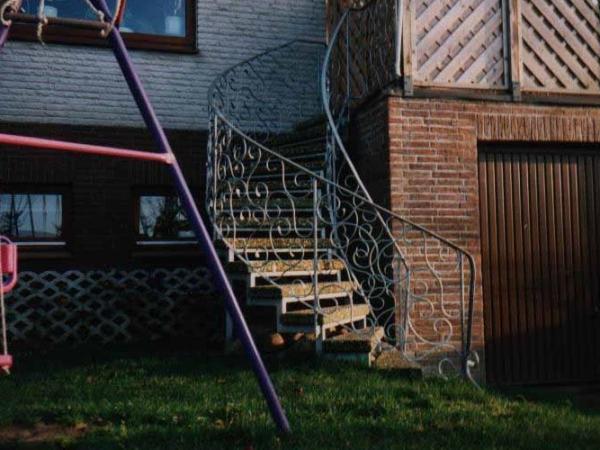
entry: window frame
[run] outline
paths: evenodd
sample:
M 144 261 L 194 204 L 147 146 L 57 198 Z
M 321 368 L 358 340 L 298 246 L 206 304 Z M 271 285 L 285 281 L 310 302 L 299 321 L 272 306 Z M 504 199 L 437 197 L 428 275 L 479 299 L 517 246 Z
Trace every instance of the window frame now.
M 176 239 L 143 239 L 143 237 L 139 232 L 140 208 L 140 201 L 142 197 L 151 196 L 173 197 L 180 200 L 176 192 L 173 188 L 165 187 L 145 187 L 141 188 L 134 188 L 133 193 L 133 242 L 136 249 L 145 248 L 170 247 L 182 247 L 194 245 L 198 242 L 195 237 Z
M 20 185 L 16 184 L 11 184 L 0 189 L 0 195 L 59 195 L 63 198 L 61 200 L 62 212 L 61 210 L 62 225 L 61 236 L 57 239 L 53 238 L 49 239 L 17 239 L 12 236 L 7 236 L 12 240 L 20 247 L 31 248 L 64 249 L 68 247 L 70 240 L 70 233 L 71 229 L 70 216 L 71 199 L 69 186 L 60 185 L 51 185 L 39 186 L 27 184 Z
M 186 11 L 186 36 L 182 37 L 139 33 L 121 33 L 128 49 L 193 54 L 198 53 L 197 44 L 197 0 L 184 0 Z M 44 27 L 43 38 L 45 43 L 71 45 L 77 45 L 101 47 L 109 47 L 108 39 L 101 37 L 97 30 L 83 30 L 54 25 L 50 27 Z M 37 42 L 37 28 L 36 24 L 13 23 L 9 38 L 29 42 Z

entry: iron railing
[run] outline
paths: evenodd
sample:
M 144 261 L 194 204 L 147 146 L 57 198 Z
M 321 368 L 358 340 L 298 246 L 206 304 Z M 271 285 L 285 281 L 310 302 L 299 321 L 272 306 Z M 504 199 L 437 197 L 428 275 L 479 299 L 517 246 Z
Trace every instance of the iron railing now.
M 368 308 L 369 316 L 365 323 L 346 325 L 351 327 L 382 327 L 386 333 L 380 348 L 398 348 L 409 358 L 436 364 L 441 374 L 452 366 L 468 377 L 477 357 L 471 349 L 475 278 L 474 260 L 467 252 L 443 238 L 375 203 L 362 182 L 346 150 L 343 137 L 347 128 L 353 101 L 362 98 L 385 83 L 386 79 L 339 83 L 339 73 L 351 73 L 352 42 L 361 40 L 350 36 L 340 45 L 341 31 L 352 17 L 371 9 L 345 11 L 335 29 L 325 55 L 323 46 L 308 41 L 295 41 L 267 52 L 235 66 L 216 79 L 210 92 L 210 129 L 207 182 L 207 208 L 214 227 L 215 239 L 222 240 L 243 264 L 260 273 L 266 286 L 282 290 L 313 311 L 316 326 L 320 315 L 331 314 L 344 305 Z M 324 109 L 328 125 L 326 138 L 322 143 L 322 154 L 312 152 L 310 161 L 288 154 L 281 137 L 293 132 L 296 123 L 318 118 Z M 313 68 L 322 67 L 320 75 L 322 103 L 315 102 L 315 87 L 320 81 Z M 297 275 L 290 286 L 280 272 Z M 348 294 L 342 304 L 339 299 L 340 291 Z M 346 64 L 335 55 L 344 51 Z M 280 257 L 280 248 L 286 248 L 286 257 Z M 304 64 L 298 67 L 299 53 Z M 365 8 L 378 7 L 376 1 Z M 333 86 L 346 86 L 341 92 Z

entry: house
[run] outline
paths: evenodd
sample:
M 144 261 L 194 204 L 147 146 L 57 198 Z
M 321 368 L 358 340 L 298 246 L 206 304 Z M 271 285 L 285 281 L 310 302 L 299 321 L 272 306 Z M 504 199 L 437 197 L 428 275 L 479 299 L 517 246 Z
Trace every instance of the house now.
M 314 336 L 318 353 L 370 363 L 395 355 L 430 372 L 458 373 L 499 385 L 594 383 L 600 379 L 598 251 L 600 232 L 597 224 L 600 126 L 600 11 L 597 1 L 533 0 L 388 0 L 309 2 L 195 2 L 187 0 L 141 25 L 125 20 L 138 63 L 192 182 L 205 205 L 216 243 L 252 321 L 266 324 L 276 331 Z M 11 149 L 0 154 L 0 170 L 6 205 L 21 202 L 25 211 L 38 210 L 43 243 L 22 239 L 30 284 L 24 283 L 16 303 L 48 291 L 47 307 L 73 302 L 55 291 L 84 286 L 70 298 L 102 298 L 98 308 L 110 316 L 92 319 L 117 324 L 113 339 L 133 327 L 119 292 L 107 294 L 108 277 L 118 290 L 130 283 L 135 291 L 148 284 L 156 300 L 141 308 L 150 319 L 180 303 L 155 292 L 178 279 L 182 287 L 172 298 L 211 290 L 199 256 L 188 245 L 185 224 L 162 173 L 148 166 L 50 156 L 42 158 Z M 0 107 L 2 126 L 25 133 L 144 147 L 148 145 L 108 55 L 102 49 L 55 45 L 54 41 L 96 45 L 93 37 L 47 32 L 47 46 L 12 42 L 1 81 L 11 94 Z M 24 79 L 35 85 L 34 96 L 18 85 Z M 49 206 L 63 211 L 60 222 L 47 213 Z M 50 62 L 58 63 L 62 70 L 43 74 Z M 159 38 L 163 18 L 171 36 Z M 71 328 L 82 308 L 64 322 Z M 36 31 L 19 30 L 25 39 Z

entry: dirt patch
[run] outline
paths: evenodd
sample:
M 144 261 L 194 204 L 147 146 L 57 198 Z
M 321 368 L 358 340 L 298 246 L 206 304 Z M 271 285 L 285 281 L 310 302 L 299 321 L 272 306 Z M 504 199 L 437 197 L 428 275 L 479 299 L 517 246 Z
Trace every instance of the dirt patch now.
M 30 427 L 16 425 L 0 428 L 0 443 L 36 443 L 53 442 L 68 439 L 75 440 L 81 437 L 90 431 L 86 424 L 80 424 L 73 426 L 67 426 L 55 424 L 50 424 L 40 423 Z

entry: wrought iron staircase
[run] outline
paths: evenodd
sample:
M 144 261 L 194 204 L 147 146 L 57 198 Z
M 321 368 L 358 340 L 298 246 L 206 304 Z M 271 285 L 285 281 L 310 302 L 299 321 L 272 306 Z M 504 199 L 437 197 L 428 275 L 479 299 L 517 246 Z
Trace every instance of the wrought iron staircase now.
M 230 273 L 242 275 L 247 282 L 247 304 L 275 308 L 277 331 L 315 334 L 317 353 L 359 356 L 372 360 L 378 353 L 393 351 L 445 373 L 452 367 L 468 378 L 478 358 L 471 348 L 474 289 L 474 261 L 470 255 L 452 243 L 374 203 L 351 160 L 343 142 L 353 105 L 359 98 L 353 91 L 351 39 L 343 34 L 353 14 L 365 14 L 364 9 L 345 11 L 330 38 L 330 46 L 308 41 L 294 41 L 261 54 L 235 66 L 216 79 L 210 91 L 210 135 L 208 148 L 206 205 L 214 230 L 214 239 L 221 245 Z

